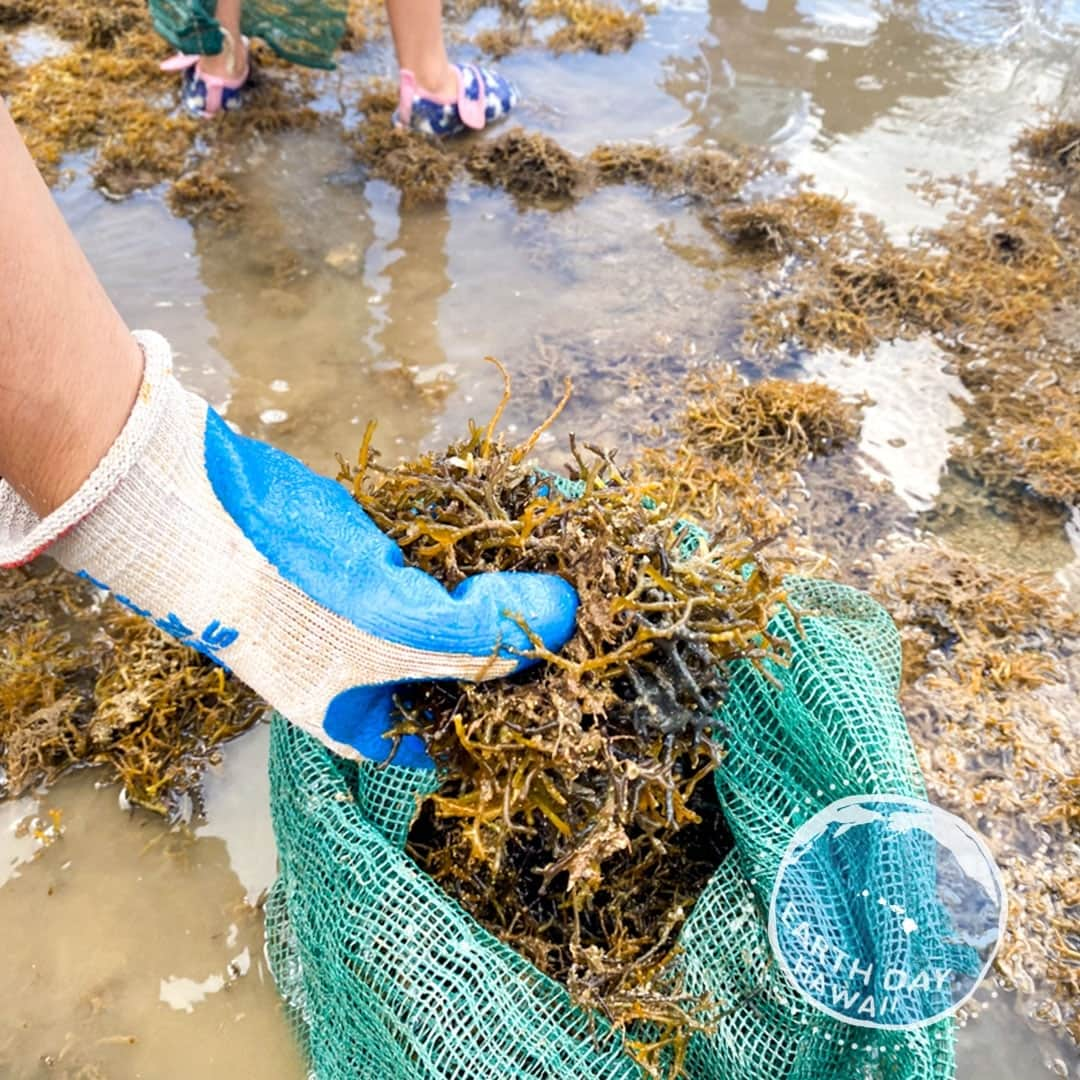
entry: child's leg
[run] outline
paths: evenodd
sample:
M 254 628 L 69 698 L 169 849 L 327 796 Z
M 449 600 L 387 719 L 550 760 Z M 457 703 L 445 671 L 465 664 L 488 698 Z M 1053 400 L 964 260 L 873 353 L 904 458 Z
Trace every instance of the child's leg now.
M 225 78 L 234 78 L 242 73 L 246 62 L 241 43 L 240 25 L 242 0 L 217 0 L 215 16 L 222 28 L 229 36 L 221 53 L 203 57 L 200 66 L 204 74 Z
M 443 39 L 441 0 L 385 0 L 399 67 L 412 71 L 420 88 L 436 97 L 454 99 L 458 90 L 457 78 L 449 63 Z M 219 0 L 219 11 L 221 4 L 233 0 Z
M 447 56 L 443 35 L 441 0 L 385 0 L 400 71 L 399 104 L 394 124 L 440 137 L 459 134 L 470 129 L 478 130 L 506 115 L 518 102 L 517 92 L 511 83 L 496 72 L 473 65 L 451 65 Z

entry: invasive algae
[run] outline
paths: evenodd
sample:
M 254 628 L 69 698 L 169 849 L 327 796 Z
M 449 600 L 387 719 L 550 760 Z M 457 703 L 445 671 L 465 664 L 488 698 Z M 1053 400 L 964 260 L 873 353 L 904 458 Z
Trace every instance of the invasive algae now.
M 545 44 L 556 53 L 571 51 L 588 50 L 601 54 L 628 51 L 644 31 L 645 23 L 641 13 L 610 4 L 596 3 L 591 0 L 534 0 L 529 9 L 530 16 L 536 20 L 561 19 L 565 24 L 548 37 Z
M 488 185 L 501 187 L 517 198 L 553 203 L 566 203 L 578 192 L 585 179 L 585 172 L 579 160 L 547 136 L 518 127 L 476 146 L 464 161 L 470 174 Z
M 715 711 L 724 698 L 727 668 L 734 660 L 786 655 L 786 645 L 764 629 L 784 597 L 781 576 L 749 536 L 692 534 L 685 521 L 686 501 L 668 476 L 639 465 L 621 471 L 611 453 L 570 442 L 571 464 L 563 482 L 538 472 L 527 457 L 546 425 L 516 448 L 495 435 L 495 420 L 440 453 L 385 469 L 373 459 L 366 440 L 355 468 L 342 461 L 341 476 L 379 527 L 398 542 L 407 560 L 452 587 L 474 573 L 499 569 L 557 573 L 575 585 L 581 601 L 575 636 L 557 657 L 533 643 L 544 665 L 513 679 L 473 686 L 422 683 L 411 687 L 397 732 L 422 734 L 444 778 L 412 835 L 411 852 L 439 883 L 494 932 L 568 987 L 577 1003 L 602 1010 L 617 1025 L 647 1018 L 661 1033 L 655 1045 L 637 1047 L 644 1065 L 654 1069 L 669 1052 L 678 1063 L 690 1030 L 707 1023 L 709 1001 L 687 997 L 671 967 L 679 926 L 728 845 L 709 777 L 721 754 Z
M 1019 488 L 1048 501 L 1072 506 L 1080 503 L 1080 371 L 1062 379 L 1045 365 L 1032 370 L 1030 361 L 1023 365 L 1026 378 L 1015 379 L 1020 388 L 1010 392 L 996 383 L 974 394 L 964 410 L 969 419 L 968 437 L 954 453 L 954 463 L 994 489 L 1005 490 Z
M 43 25 L 75 45 L 69 53 L 44 58 L 20 73 L 0 47 L 0 83 L 11 92 L 10 110 L 48 183 L 58 183 L 65 154 L 90 150 L 94 183 L 115 198 L 162 181 L 184 180 L 171 204 L 177 212 L 222 221 L 234 198 L 208 179 L 213 160 L 237 161 L 252 134 L 313 126 L 321 118 L 309 107 L 315 93 L 310 73 L 286 66 L 258 41 L 252 45 L 252 76 L 245 91 L 245 109 L 205 125 L 177 112 L 178 80 L 157 68 L 169 49 L 153 30 L 144 3 L 133 0 L 103 6 L 89 0 L 53 6 L 39 0 L 12 0 L 3 9 L 2 26 Z M 441 200 L 462 164 L 462 155 L 391 126 L 392 105 L 381 89 L 360 99 L 366 121 L 357 133 L 346 133 L 371 175 L 399 186 L 406 204 Z M 541 136 L 521 136 L 478 155 L 466 165 L 477 177 L 487 177 L 524 199 L 565 200 L 585 187 L 568 175 L 585 177 L 584 163 Z M 591 48 L 603 52 L 627 46 L 643 24 L 641 15 L 577 0 L 548 0 L 553 10 L 544 16 L 509 1 L 501 6 L 506 23 L 486 44 L 503 51 L 529 35 L 529 19 L 558 16 L 568 22 L 555 36 L 561 48 Z M 357 0 L 350 5 L 345 49 L 354 49 L 386 30 L 383 5 Z M 720 182 L 719 159 L 710 165 L 716 177 L 710 182 L 704 169 L 700 183 Z M 534 184 L 524 176 L 532 166 L 541 171 Z
M 1070 709 L 1080 677 L 1080 617 L 1064 608 L 1060 592 L 1050 579 L 1003 570 L 939 544 L 893 545 L 872 560 L 874 590 L 900 625 L 905 659 L 901 700 L 912 729 L 931 797 L 980 829 L 1004 874 L 1011 903 L 1006 935 L 995 965 L 1004 985 L 1021 991 L 1027 1014 L 1080 1040 L 1080 952 L 1075 947 L 1080 928 L 1080 858 L 1074 834 L 1080 818 L 1080 743 Z
M 597 170 L 600 181 L 607 184 L 642 184 L 661 190 L 667 190 L 676 183 L 679 173 L 674 153 L 666 147 L 643 143 L 639 144 L 601 144 L 590 153 L 589 160 Z
M 16 64 L 11 56 L 7 42 L 0 38 L 0 94 L 7 94 L 17 78 L 21 75 L 21 68 Z
M 357 104 L 366 119 L 356 132 L 353 147 L 358 159 L 373 177 L 387 181 L 400 189 L 404 206 L 437 202 L 443 199 L 460 166 L 460 157 L 446 148 L 445 141 L 425 138 L 412 132 L 395 128 L 392 116 L 397 105 L 397 94 L 386 83 L 379 83 L 365 91 Z
M 837 390 L 817 382 L 802 383 L 773 378 L 750 383 L 729 366 L 691 376 L 686 389 L 686 408 L 679 426 L 689 445 L 710 457 L 724 459 L 733 465 L 748 465 L 775 478 L 809 458 L 828 454 L 858 437 L 864 400 L 846 401 Z
M 660 194 L 671 196 L 686 196 L 709 203 L 719 203 L 732 199 L 761 169 L 764 163 L 752 151 L 743 150 L 736 154 L 709 148 L 693 148 L 677 152 L 665 147 L 648 144 L 601 144 L 589 154 L 587 160 L 601 184 L 641 184 Z
M 162 42 L 147 29 L 130 33 L 106 49 L 93 49 L 84 41 L 67 54 L 42 59 L 27 69 L 11 96 L 9 108 L 34 159 L 49 183 L 56 183 L 63 154 L 111 143 L 112 148 L 103 166 L 104 177 L 116 184 L 124 150 L 135 155 L 131 171 L 149 184 L 161 179 L 170 166 L 183 161 L 198 130 L 193 119 L 165 116 L 153 103 L 173 81 L 157 70 L 156 61 L 164 56 Z
M 385 3 L 381 0 L 349 0 L 346 18 L 346 32 L 339 47 L 344 51 L 360 51 L 372 41 L 383 37 L 388 31 L 388 21 Z
M 690 149 L 677 152 L 644 144 L 602 145 L 583 158 L 568 151 L 548 136 L 518 127 L 474 144 L 431 139 L 393 127 L 393 115 L 397 105 L 397 89 L 379 80 L 362 93 L 356 105 L 365 118 L 350 139 L 356 155 L 369 174 L 397 186 L 407 206 L 441 201 L 462 168 L 477 181 L 510 192 L 521 208 L 534 206 L 558 209 L 587 196 L 599 185 L 641 183 L 665 198 L 685 197 L 710 205 L 719 205 L 735 197 L 765 166 L 764 159 L 750 151 L 731 153 L 717 149 Z
M 15 29 L 32 24 L 47 25 L 63 38 L 95 48 L 109 48 L 122 36 L 147 21 L 144 5 L 137 0 L 113 0 L 106 5 L 80 0 L 63 4 L 52 3 L 47 0 L 6 0 L 0 11 L 0 27 Z
M 941 228 L 916 232 L 904 248 L 892 243 L 879 222 L 830 197 L 803 190 L 783 198 L 721 209 L 706 220 L 731 250 L 757 258 L 762 285 L 747 322 L 746 345 L 759 359 L 788 354 L 791 349 L 832 347 L 867 353 L 880 341 L 926 333 L 956 358 L 956 371 L 971 399 L 961 404 L 968 422 L 953 452 L 953 465 L 996 487 L 1074 505 L 1080 488 L 1080 422 L 1075 403 L 1078 388 L 1075 342 L 1053 342 L 1049 324 L 1072 306 L 1080 284 L 1080 221 L 1072 200 L 1054 197 L 1067 187 L 1076 150 L 1073 125 L 1057 123 L 1026 133 L 1019 146 L 1036 160 L 1020 160 L 1013 174 L 999 185 L 957 180 L 923 187 L 927 196 L 952 199 L 954 205 Z
M 852 209 L 837 198 L 810 191 L 801 191 L 789 196 L 738 206 L 729 207 L 706 220 L 737 251 L 773 258 L 812 252 L 818 238 L 852 225 L 854 218 Z
M 1080 123 L 1062 120 L 1057 120 L 1043 126 L 1029 129 L 1022 134 L 1016 145 L 1034 161 L 1049 166 L 1069 179 L 1073 178 L 1080 169 Z
M 992 343 L 996 335 L 1010 334 L 1031 342 L 1036 336 L 1037 318 L 1077 288 L 1077 268 L 1063 246 L 1071 236 L 1071 222 L 1057 214 L 1029 185 L 1016 182 L 1000 186 L 974 185 L 943 227 L 914 235 L 912 245 L 903 249 L 890 242 L 878 222 L 841 211 L 818 197 L 789 199 L 778 216 L 773 206 L 753 231 L 765 236 L 779 236 L 776 221 L 782 221 L 784 239 L 779 253 L 796 250 L 802 255 L 794 271 L 784 268 L 783 293 L 756 306 L 748 331 L 748 345 L 759 351 L 775 350 L 788 341 L 813 350 L 826 345 L 859 352 L 879 341 L 926 332 L 949 345 L 962 337 L 967 349 L 978 341 Z M 740 216 L 745 224 L 750 207 Z
M 501 60 L 523 46 L 529 39 L 528 31 L 521 23 L 509 24 L 501 23 L 499 26 L 479 31 L 473 38 L 473 44 L 493 60 Z
M 212 756 L 214 747 L 253 725 L 265 710 L 256 697 L 214 664 L 171 640 L 146 621 L 99 597 L 96 589 L 62 571 L 36 567 L 26 571 L 0 571 L 0 731 L 0 799 L 15 797 L 39 783 L 50 783 L 66 770 L 81 765 L 103 765 L 121 782 L 130 801 L 162 813 L 174 812 L 184 796 L 196 793 L 202 767 Z
M 170 188 L 166 197 L 170 209 L 176 214 L 194 221 L 204 218 L 220 225 L 243 208 L 242 198 L 233 184 L 219 173 L 218 167 L 205 163 L 196 169 L 179 177 Z
M 481 29 L 473 36 L 472 43 L 494 59 L 500 59 L 521 48 L 543 46 L 557 53 L 573 51 L 591 51 L 602 55 L 627 51 L 645 30 L 645 7 L 633 11 L 622 6 L 585 0 L 538 0 L 527 5 L 518 0 L 499 0 L 493 3 L 459 2 L 454 5 L 454 14 L 465 21 L 480 7 L 489 6 L 499 8 L 498 26 Z M 540 36 L 540 25 L 554 21 L 557 25 L 545 39 Z

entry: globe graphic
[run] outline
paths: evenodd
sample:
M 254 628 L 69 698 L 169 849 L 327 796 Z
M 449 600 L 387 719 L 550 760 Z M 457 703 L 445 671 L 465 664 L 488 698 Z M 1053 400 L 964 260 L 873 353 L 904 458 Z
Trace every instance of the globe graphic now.
M 796 831 L 783 857 L 771 898 L 768 928 L 773 951 L 788 980 L 805 999 L 822 1012 L 853 1025 L 886 1029 L 919 1028 L 951 1013 L 972 995 L 991 965 L 1003 931 L 1007 907 L 1001 875 L 984 841 L 961 819 L 928 802 L 900 796 L 868 795 L 841 798 L 813 816 Z

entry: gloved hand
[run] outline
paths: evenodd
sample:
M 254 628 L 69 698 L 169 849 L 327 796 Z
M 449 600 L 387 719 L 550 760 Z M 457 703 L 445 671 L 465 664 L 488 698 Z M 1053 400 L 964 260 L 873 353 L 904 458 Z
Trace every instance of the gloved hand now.
M 75 495 L 45 519 L 39 519 L 9 486 L 0 481 L 0 566 L 20 565 L 44 550 L 180 640 L 226 666 L 288 718 L 346 757 L 384 760 L 392 744 L 386 737 L 396 684 L 416 679 L 480 679 L 508 674 L 529 664 L 520 654 L 532 647 L 516 615 L 554 651 L 573 631 L 578 597 L 571 586 L 559 578 L 523 573 L 477 575 L 449 592 L 432 577 L 405 565 L 399 547 L 379 531 L 340 485 L 313 473 L 294 458 L 265 444 L 236 435 L 202 398 L 183 390 L 172 374 L 170 346 L 156 333 L 136 333 L 146 359 L 143 380 L 132 414 L 110 450 Z M 419 736 L 403 738 L 395 764 L 431 766 Z

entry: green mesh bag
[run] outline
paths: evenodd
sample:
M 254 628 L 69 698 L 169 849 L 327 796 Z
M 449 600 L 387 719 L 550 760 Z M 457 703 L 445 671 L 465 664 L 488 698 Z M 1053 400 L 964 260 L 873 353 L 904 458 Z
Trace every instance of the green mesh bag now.
M 333 55 L 345 32 L 348 0 L 242 0 L 242 31 L 246 36 L 262 38 L 280 57 L 309 67 L 329 69 L 334 67 Z M 191 54 L 218 54 L 223 46 L 221 28 L 215 16 L 216 0 L 149 0 L 150 12 L 155 30 L 181 52 Z
M 277 984 L 298 1025 L 317 1080 L 507 1080 L 514 1077 L 571 1080 L 641 1077 L 641 1071 L 603 1019 L 574 1007 L 565 990 L 491 935 L 410 860 L 403 846 L 418 801 L 434 784 L 433 773 L 390 766 L 383 769 L 343 761 L 281 718 L 274 718 L 270 756 L 271 804 L 279 854 L 279 875 L 266 904 L 268 955 Z M 678 961 L 689 992 L 710 992 L 720 1011 L 714 1031 L 692 1035 L 686 1073 L 695 1080 L 946 1080 L 954 1075 L 953 1025 L 949 1019 L 918 1029 L 889 1031 L 849 1026 L 811 1008 L 794 992 L 771 956 L 766 913 L 780 861 L 796 828 L 838 797 L 871 793 L 924 797 L 921 775 L 896 697 L 900 670 L 899 636 L 889 616 L 868 597 L 843 585 L 799 579 L 788 582 L 793 605 L 807 612 L 798 628 L 789 612 L 778 613 L 770 629 L 793 643 L 790 667 L 773 669 L 775 684 L 748 663 L 736 665 L 722 719 L 728 731 L 728 753 L 714 777 L 735 847 L 720 865 L 682 928 Z

